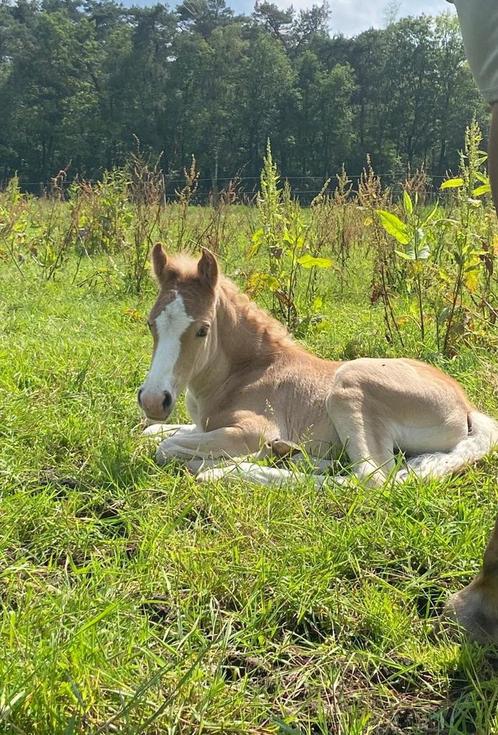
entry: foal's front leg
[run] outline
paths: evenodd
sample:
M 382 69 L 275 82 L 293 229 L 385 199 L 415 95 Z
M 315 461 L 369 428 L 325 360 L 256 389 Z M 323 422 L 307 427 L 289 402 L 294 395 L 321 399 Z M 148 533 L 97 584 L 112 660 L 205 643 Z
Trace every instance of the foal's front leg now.
M 156 460 L 158 464 L 162 465 L 172 459 L 179 459 L 184 461 L 193 460 L 209 460 L 221 458 L 232 458 L 246 456 L 252 454 L 258 450 L 263 442 L 261 435 L 256 433 L 246 433 L 239 427 L 228 426 L 205 432 L 195 427 L 192 431 L 185 432 L 179 431 L 161 442 L 156 452 Z
M 199 429 L 195 424 L 170 424 L 154 423 L 147 427 L 143 432 L 142 436 L 150 437 L 161 440 L 161 438 L 170 437 L 174 435 L 180 435 L 190 433 Z
M 295 487 L 300 485 L 307 480 L 311 480 L 317 488 L 321 488 L 328 479 L 326 475 L 318 474 L 308 474 L 279 467 L 269 467 L 259 465 L 253 462 L 242 461 L 238 463 L 231 463 L 224 467 L 215 467 L 211 469 L 201 471 L 197 476 L 198 482 L 217 481 L 222 480 L 226 481 L 243 480 L 262 485 L 282 485 Z M 342 484 L 348 480 L 345 476 L 333 476 L 330 481 Z

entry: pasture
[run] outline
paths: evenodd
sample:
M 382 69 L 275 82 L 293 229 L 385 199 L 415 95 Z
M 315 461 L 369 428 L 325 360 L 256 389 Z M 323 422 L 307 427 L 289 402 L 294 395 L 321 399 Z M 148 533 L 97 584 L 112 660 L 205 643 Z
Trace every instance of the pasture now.
M 303 211 L 283 190 L 268 159 L 259 206 L 239 206 L 223 198 L 211 209 L 192 206 L 192 181 L 172 204 L 123 196 L 132 184 L 111 176 L 101 191 L 81 187 L 69 202 L 26 199 L 13 184 L 2 194 L 0 232 L 0 603 L 0 732 L 8 734 L 69 735 L 80 733 L 239 733 L 297 735 L 435 734 L 492 733 L 498 732 L 498 674 L 496 654 L 448 629 L 435 636 L 433 627 L 446 599 L 475 575 L 496 513 L 498 459 L 491 457 L 456 478 L 372 489 L 330 485 L 317 492 L 311 480 L 296 488 L 261 487 L 243 482 L 198 484 L 178 465 L 155 467 L 152 449 L 140 436 L 143 427 L 135 396 L 149 366 L 151 346 L 145 320 L 155 292 L 148 274 L 147 253 L 155 238 L 172 248 L 194 251 L 203 243 L 217 251 L 226 273 L 287 323 L 298 339 L 324 358 L 349 359 L 362 355 L 411 355 L 435 363 L 460 380 L 478 407 L 498 416 L 495 249 L 493 212 L 476 191 L 479 159 L 467 150 L 471 162 L 453 186 L 456 193 L 433 208 L 413 181 L 398 204 L 368 172 L 359 198 L 342 188 Z M 181 404 L 173 420 L 187 420 Z

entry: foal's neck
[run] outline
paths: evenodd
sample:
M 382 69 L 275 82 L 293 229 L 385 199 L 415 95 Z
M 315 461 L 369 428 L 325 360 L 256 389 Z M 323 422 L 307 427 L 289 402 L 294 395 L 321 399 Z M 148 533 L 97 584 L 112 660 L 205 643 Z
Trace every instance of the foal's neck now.
M 301 349 L 292 339 L 286 328 L 242 293 L 230 279 L 222 278 L 219 288 L 219 298 L 217 314 L 219 344 L 233 367 L 243 364 L 271 361 L 285 353 Z
M 216 318 L 216 334 L 217 344 L 209 361 L 200 374 L 196 375 L 189 385 L 190 392 L 201 402 L 212 400 L 213 396 L 219 396 L 230 378 L 235 378 L 240 370 L 244 371 L 248 368 L 267 367 L 277 360 L 285 359 L 286 354 L 301 352 L 305 349 L 295 343 L 284 326 L 253 302 L 237 288 L 233 282 L 223 277 L 218 287 L 218 300 Z

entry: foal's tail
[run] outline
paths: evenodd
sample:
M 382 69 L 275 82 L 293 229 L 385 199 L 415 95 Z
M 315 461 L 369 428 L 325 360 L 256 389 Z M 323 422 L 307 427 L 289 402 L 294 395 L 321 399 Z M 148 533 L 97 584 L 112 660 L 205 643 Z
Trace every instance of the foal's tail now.
M 473 411 L 469 415 L 470 430 L 468 436 L 463 439 L 448 453 L 440 452 L 422 454 L 407 460 L 407 469 L 398 473 L 397 477 L 400 481 L 407 479 L 411 473 L 419 477 L 440 477 L 458 472 L 466 466 L 473 463 L 482 458 L 498 445 L 498 423 L 490 417 L 477 411 Z

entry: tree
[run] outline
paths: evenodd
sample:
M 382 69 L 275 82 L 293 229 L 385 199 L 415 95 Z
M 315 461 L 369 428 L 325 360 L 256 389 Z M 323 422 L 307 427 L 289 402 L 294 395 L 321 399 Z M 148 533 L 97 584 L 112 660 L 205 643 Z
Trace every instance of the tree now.
M 22 182 L 44 182 L 69 164 L 69 176 L 99 177 L 104 169 L 121 164 L 139 139 L 142 149 L 157 157 L 162 150 L 168 173 L 177 177 L 194 153 L 202 172 L 201 187 L 216 189 L 221 180 L 241 172 L 250 179 L 258 175 L 268 137 L 284 175 L 321 178 L 334 174 L 343 162 L 351 173 L 358 174 L 369 153 L 378 172 L 387 174 L 424 164 L 436 176 L 455 165 L 466 125 L 476 113 L 482 125 L 488 117 L 469 72 L 457 23 L 451 16 L 410 18 L 396 21 L 392 11 L 386 29 L 367 31 L 352 39 L 329 34 L 330 13 L 326 2 L 296 13 L 292 8 L 283 10 L 268 0 L 258 1 L 253 16 L 236 16 L 223 0 L 186 0 L 173 12 L 164 5 L 125 8 L 113 0 L 0 0 L 0 174 L 4 179 L 18 171 Z

